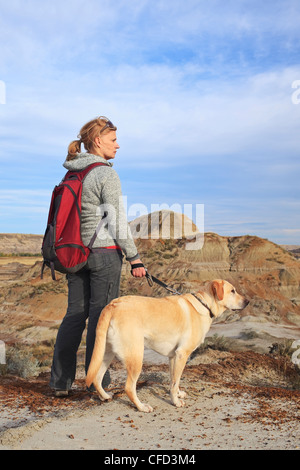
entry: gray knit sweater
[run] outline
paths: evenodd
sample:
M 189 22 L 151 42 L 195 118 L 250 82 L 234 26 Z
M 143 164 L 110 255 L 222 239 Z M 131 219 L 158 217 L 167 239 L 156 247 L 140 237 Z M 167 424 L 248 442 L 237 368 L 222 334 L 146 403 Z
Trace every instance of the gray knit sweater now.
M 74 160 L 65 161 L 63 165 L 67 170 L 75 171 L 84 169 L 87 166 L 96 162 L 108 163 L 108 166 L 100 166 L 95 168 L 90 171 L 83 181 L 82 202 L 81 234 L 84 245 L 88 245 L 104 212 L 107 213 L 108 224 L 103 225 L 94 243 L 93 247 L 105 247 L 117 245 L 122 249 L 128 261 L 132 261 L 138 258 L 139 256 L 129 228 L 122 198 L 120 179 L 110 163 L 100 156 L 87 153 L 78 153 Z

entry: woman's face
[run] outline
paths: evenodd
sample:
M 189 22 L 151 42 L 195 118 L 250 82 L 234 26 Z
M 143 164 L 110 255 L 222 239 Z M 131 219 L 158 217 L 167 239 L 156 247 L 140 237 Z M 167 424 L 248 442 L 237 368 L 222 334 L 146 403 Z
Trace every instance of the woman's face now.
M 95 149 L 97 152 L 97 154 L 101 156 L 107 160 L 114 159 L 117 151 L 120 147 L 117 141 L 116 131 L 111 131 L 107 133 L 98 137 L 96 137 L 95 142 Z

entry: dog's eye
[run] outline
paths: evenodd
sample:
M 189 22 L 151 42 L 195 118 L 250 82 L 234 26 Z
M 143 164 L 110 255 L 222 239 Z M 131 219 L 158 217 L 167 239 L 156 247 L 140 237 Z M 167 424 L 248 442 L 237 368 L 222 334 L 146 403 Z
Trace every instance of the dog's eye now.
M 233 289 L 232 288 L 231 293 L 235 294 L 235 289 Z

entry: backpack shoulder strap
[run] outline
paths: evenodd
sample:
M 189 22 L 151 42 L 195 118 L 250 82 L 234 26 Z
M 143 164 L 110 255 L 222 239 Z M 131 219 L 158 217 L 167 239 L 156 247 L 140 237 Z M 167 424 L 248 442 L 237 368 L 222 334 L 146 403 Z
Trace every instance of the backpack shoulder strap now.
M 105 223 L 106 219 L 107 213 L 105 213 L 98 224 L 94 234 L 90 241 L 88 245 L 88 248 L 91 250 L 96 239 L 98 234 L 99 233 L 102 226 Z
M 100 162 L 96 162 L 94 163 L 89 165 L 85 168 L 81 170 L 69 170 L 64 177 L 62 181 L 64 182 L 65 181 L 71 177 L 75 177 L 81 181 L 83 181 L 87 174 L 94 168 L 98 166 L 110 166 L 106 163 Z

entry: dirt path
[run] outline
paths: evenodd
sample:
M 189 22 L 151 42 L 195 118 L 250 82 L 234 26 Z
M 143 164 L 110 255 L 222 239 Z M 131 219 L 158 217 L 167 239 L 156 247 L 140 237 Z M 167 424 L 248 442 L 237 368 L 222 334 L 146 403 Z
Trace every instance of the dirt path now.
M 247 351 L 237 353 L 210 351 L 194 358 L 185 368 L 181 386 L 188 394 L 185 408 L 176 408 L 170 404 L 168 392 L 169 382 L 168 368 L 166 364 L 146 365 L 140 378 L 138 392 L 141 400 L 151 404 L 154 409 L 153 413 L 145 414 L 134 409 L 123 390 L 125 374 L 119 363 L 115 363 L 111 372 L 115 395 L 113 401 L 102 403 L 94 396 L 86 392 L 83 379 L 78 380 L 71 396 L 65 400 L 52 398 L 48 385 L 48 375 L 30 381 L 7 378 L 2 382 L 0 400 L 3 412 L 1 441 L 0 449 L 49 449 L 160 450 L 241 449 L 300 449 L 300 390 L 291 390 L 299 381 L 299 373 L 291 364 L 282 359 Z

